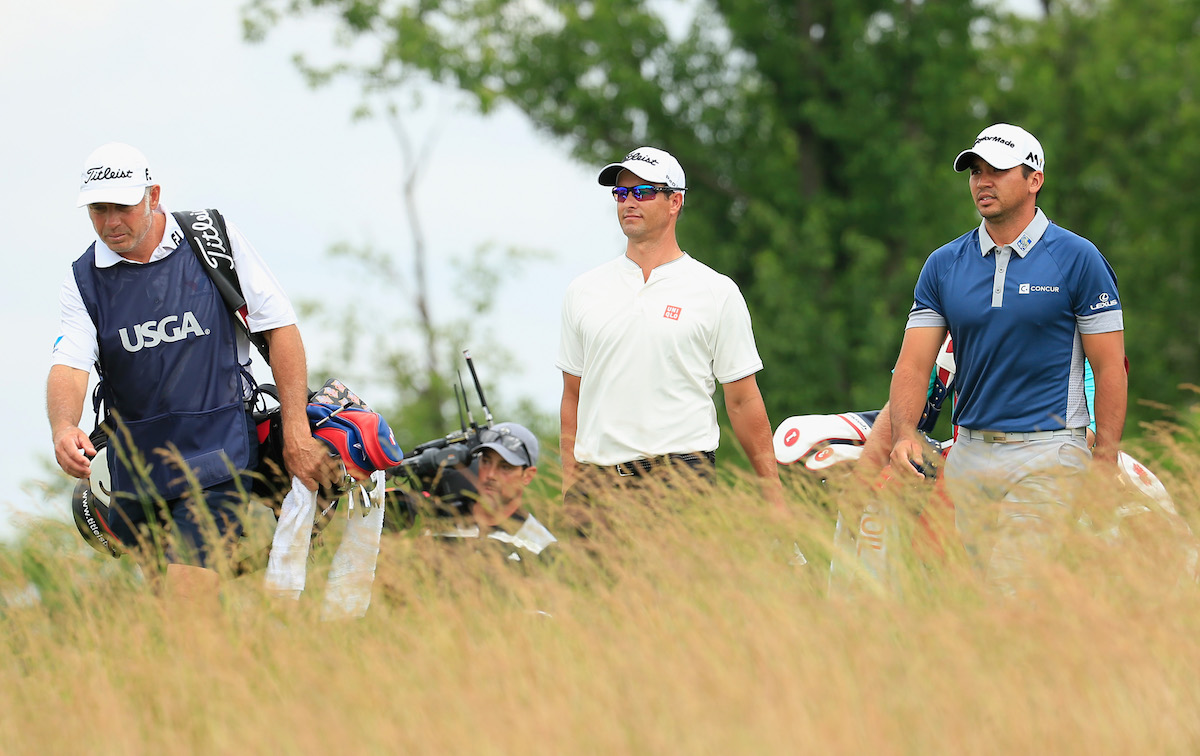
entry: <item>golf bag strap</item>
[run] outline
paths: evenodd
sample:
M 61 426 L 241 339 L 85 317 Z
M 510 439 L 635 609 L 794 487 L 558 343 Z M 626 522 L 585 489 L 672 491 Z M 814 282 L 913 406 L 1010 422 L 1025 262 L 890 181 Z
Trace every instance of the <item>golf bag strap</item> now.
M 92 398 L 92 405 L 95 416 L 92 435 L 95 435 L 101 428 L 102 424 L 101 413 L 101 409 L 103 405 L 103 397 L 104 379 L 103 374 L 100 370 L 99 362 L 95 366 L 99 375 L 99 380 L 93 391 Z
M 251 332 L 247 321 L 248 309 L 233 262 L 232 248 L 226 224 L 220 213 L 215 208 L 198 211 L 181 211 L 172 213 L 189 242 L 201 264 L 216 286 L 226 306 L 266 362 L 270 364 L 267 342 L 263 334 Z

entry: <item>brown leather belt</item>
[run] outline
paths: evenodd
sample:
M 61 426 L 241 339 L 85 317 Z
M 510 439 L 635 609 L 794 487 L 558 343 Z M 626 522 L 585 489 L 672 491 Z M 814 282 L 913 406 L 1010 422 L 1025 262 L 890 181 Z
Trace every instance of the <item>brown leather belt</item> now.
M 685 453 L 680 454 L 674 453 L 648 458 L 641 458 L 614 465 L 605 466 L 593 465 L 596 469 L 623 477 L 634 477 L 646 475 L 656 468 L 672 465 L 684 464 L 693 469 L 704 464 L 715 465 L 716 451 L 707 452 Z

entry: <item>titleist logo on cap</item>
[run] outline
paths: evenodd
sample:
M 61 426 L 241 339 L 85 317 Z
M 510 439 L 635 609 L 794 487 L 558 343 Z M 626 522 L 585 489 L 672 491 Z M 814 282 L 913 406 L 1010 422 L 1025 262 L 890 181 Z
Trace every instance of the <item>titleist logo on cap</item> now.
M 651 165 L 658 165 L 658 160 L 642 154 L 642 153 L 636 151 L 631 153 L 626 156 L 625 161 L 640 161 L 645 162 Z
M 86 184 L 92 181 L 114 180 L 132 178 L 133 174 L 133 170 L 125 170 L 115 169 L 104 166 L 100 166 L 86 169 L 86 177 L 83 183 Z M 146 179 L 149 180 L 148 174 Z

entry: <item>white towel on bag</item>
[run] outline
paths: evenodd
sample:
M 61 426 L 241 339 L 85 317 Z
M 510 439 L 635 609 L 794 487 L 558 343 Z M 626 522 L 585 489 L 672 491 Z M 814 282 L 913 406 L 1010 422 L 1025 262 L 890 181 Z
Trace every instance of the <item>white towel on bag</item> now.
M 369 606 L 378 557 L 384 516 L 385 484 L 386 474 L 382 471 L 375 471 L 371 477 L 374 487 L 368 492 L 370 506 L 364 514 L 351 509 L 344 535 L 332 562 L 322 612 L 322 620 L 363 618 Z M 359 491 L 353 491 L 350 496 L 359 496 Z
M 298 478 L 293 477 L 291 489 L 282 502 L 280 515 L 273 538 L 266 571 L 265 586 L 270 595 L 298 600 L 305 586 L 307 561 L 309 552 L 316 508 L 317 494 L 305 488 Z
M 331 566 L 322 613 L 323 621 L 364 617 L 369 606 L 378 557 L 383 522 L 386 474 L 377 470 L 371 477 L 373 488 L 352 489 L 346 504 L 349 520 Z M 318 498 L 316 492 L 307 489 L 293 476 L 291 489 L 283 501 L 269 556 L 265 579 L 266 590 L 273 596 L 298 600 L 306 584 L 307 565 Z

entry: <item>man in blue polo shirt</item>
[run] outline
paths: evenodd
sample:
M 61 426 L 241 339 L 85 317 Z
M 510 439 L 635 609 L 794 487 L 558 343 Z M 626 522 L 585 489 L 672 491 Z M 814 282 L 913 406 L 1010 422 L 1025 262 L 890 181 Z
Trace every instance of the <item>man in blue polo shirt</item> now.
M 920 477 L 914 463 L 932 462 L 916 428 L 924 407 L 930 371 L 948 329 L 956 348 L 958 401 L 952 418 L 961 431 L 946 463 L 945 480 L 956 507 L 956 525 L 971 560 L 993 585 L 1010 594 L 1028 587 L 1030 560 L 1053 553 L 1060 539 L 1059 531 L 1070 519 L 1070 478 L 1087 469 L 1090 457 L 1114 469 L 1126 413 L 1126 380 L 1121 307 L 1113 271 L 1093 243 L 1050 222 L 1036 202 L 1044 180 L 1044 154 L 1038 139 L 1020 127 L 999 123 L 984 130 L 954 161 L 955 171 L 970 170 L 970 193 L 983 220 L 979 227 L 933 252 L 921 272 L 891 386 L 892 466 L 898 476 Z M 1090 418 L 1084 391 L 1084 357 L 1095 371 L 1096 445 L 1090 454 L 1085 437 Z

